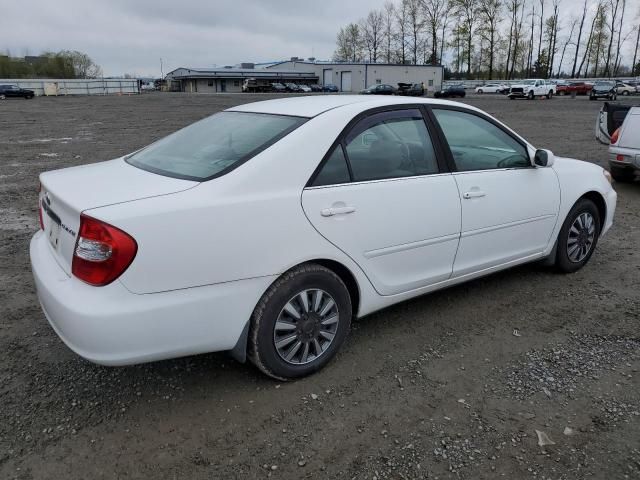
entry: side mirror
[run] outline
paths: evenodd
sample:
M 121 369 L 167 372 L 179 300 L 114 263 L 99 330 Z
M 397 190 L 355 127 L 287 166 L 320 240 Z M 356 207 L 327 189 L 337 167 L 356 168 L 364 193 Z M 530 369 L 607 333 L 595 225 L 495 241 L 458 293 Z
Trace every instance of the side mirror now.
M 533 162 L 534 166 L 539 167 L 549 167 L 553 165 L 554 161 L 554 154 L 550 150 L 542 149 L 537 149 L 535 153 Z

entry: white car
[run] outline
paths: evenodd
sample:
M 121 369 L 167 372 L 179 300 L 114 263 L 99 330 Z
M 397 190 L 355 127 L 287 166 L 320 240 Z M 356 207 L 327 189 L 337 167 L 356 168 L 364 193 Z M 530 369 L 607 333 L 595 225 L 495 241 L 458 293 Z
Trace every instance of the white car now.
M 491 83 L 477 87 L 476 86 L 475 92 L 479 94 L 488 93 L 502 93 L 508 91 L 509 87 L 507 85 L 496 83 Z
M 640 170 L 640 134 L 640 107 L 631 107 L 627 113 L 621 126 L 615 130 L 610 139 L 611 143 L 609 147 L 609 165 L 611 174 L 616 181 L 625 182 L 632 182 Z
M 512 84 L 509 89 L 508 96 L 511 100 L 518 98 L 526 98 L 532 101 L 536 97 L 540 97 L 544 96 L 548 99 L 551 99 L 556 93 L 556 84 L 544 79 L 532 79 L 528 80 L 525 80 L 520 83 Z
M 52 327 L 72 350 L 95 363 L 121 365 L 229 349 L 241 361 L 247 357 L 266 374 L 282 379 L 300 377 L 320 369 L 335 355 L 348 333 L 352 319 L 417 296 L 527 262 L 544 259 L 566 273 L 580 269 L 589 260 L 600 237 L 611 227 L 617 199 L 607 172 L 594 164 L 554 156 L 549 150 L 538 150 L 502 123 L 477 108 L 449 101 L 398 97 L 352 96 L 312 96 L 265 101 L 234 107 L 200 121 L 124 158 L 40 174 L 40 229 L 31 240 L 30 255 L 40 303 Z
M 301 85 L 298 85 L 300 91 L 302 91 L 306 93 L 312 92 L 312 90 L 309 86 L 304 84 L 299 84 Z

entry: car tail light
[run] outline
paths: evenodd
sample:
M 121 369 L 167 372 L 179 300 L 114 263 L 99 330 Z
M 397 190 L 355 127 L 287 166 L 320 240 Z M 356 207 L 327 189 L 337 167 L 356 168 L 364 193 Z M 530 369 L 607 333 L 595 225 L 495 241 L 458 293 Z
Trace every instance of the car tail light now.
M 40 230 L 44 230 L 43 216 L 42 207 L 42 201 L 41 197 L 42 187 L 41 183 L 39 183 L 38 196 L 38 210 L 39 218 Z
M 133 260 L 137 252 L 137 243 L 132 237 L 123 231 L 113 226 L 83 214 L 82 213 L 79 231 L 72 263 L 72 273 L 78 278 L 94 286 L 103 286 L 109 284 L 121 275 L 126 270 Z
M 613 144 L 617 143 L 620 133 L 620 128 L 617 128 L 613 133 L 611 136 L 611 138 L 610 143 Z

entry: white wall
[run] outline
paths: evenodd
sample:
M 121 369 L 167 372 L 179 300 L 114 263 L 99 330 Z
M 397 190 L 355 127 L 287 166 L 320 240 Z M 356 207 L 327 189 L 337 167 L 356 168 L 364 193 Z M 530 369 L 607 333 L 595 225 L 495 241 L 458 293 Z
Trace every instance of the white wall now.
M 36 95 L 45 95 L 44 90 L 45 84 L 53 84 L 57 86 L 53 91 L 57 91 L 57 95 L 95 95 L 118 94 L 126 94 L 139 93 L 138 83 L 138 79 L 131 79 L 117 78 L 115 79 L 0 79 L 0 84 L 8 84 L 17 85 L 22 88 L 33 90 Z

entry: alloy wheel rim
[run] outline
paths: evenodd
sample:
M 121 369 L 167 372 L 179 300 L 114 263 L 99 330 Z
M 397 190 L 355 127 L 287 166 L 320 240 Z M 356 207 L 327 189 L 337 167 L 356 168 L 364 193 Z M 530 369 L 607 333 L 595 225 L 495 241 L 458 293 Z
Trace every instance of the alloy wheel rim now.
M 335 338 L 340 318 L 337 305 L 333 297 L 323 290 L 319 289 L 306 289 L 298 293 L 289 300 L 282 309 L 275 323 L 273 337 L 274 345 L 281 359 L 290 364 L 297 365 L 303 365 L 314 361 L 326 353 Z
M 567 254 L 570 261 L 574 263 L 578 263 L 585 259 L 592 249 L 595 238 L 595 221 L 593 216 L 587 212 L 583 212 L 577 216 L 571 226 L 567 240 Z

